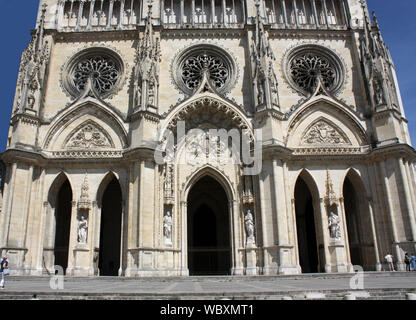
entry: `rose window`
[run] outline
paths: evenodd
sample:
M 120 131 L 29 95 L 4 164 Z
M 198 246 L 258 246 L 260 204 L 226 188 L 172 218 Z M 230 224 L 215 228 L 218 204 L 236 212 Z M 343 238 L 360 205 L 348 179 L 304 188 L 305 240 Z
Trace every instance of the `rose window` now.
M 177 55 L 172 64 L 172 75 L 177 87 L 187 95 L 192 96 L 201 84 L 205 73 L 212 85 L 219 93 L 223 94 L 229 92 L 235 83 L 237 71 L 236 65 L 232 57 L 224 50 L 214 45 L 204 44 L 198 44 L 187 48 Z
M 121 88 L 120 84 L 123 78 L 124 68 L 121 58 L 113 51 L 106 48 L 90 48 L 80 52 L 71 58 L 66 65 L 63 74 L 63 83 L 64 87 L 69 94 L 74 97 L 79 97 L 86 89 L 89 79 L 91 79 L 91 84 L 95 90 L 96 93 L 102 98 L 107 98 Z
M 73 72 L 72 78 L 73 84 L 80 93 L 85 89 L 89 76 L 92 80 L 92 84 L 97 92 L 100 94 L 104 94 L 110 91 L 114 87 L 117 82 L 119 78 L 119 71 L 117 67 L 116 62 L 109 58 L 101 56 L 95 56 L 88 58 L 84 59 L 77 64 Z
M 221 89 L 226 83 L 229 75 L 229 71 L 225 63 L 221 58 L 206 54 L 201 54 L 199 55 L 190 57 L 186 59 L 183 65 L 182 70 L 182 78 L 184 83 L 188 89 L 193 90 L 197 89 L 199 86 L 203 77 L 204 72 L 208 70 L 209 77 L 212 82 L 216 87 L 217 89 Z
M 318 78 L 326 90 L 333 93 L 340 89 L 343 83 L 343 65 L 335 55 L 335 54 L 324 48 L 316 48 L 316 46 L 305 46 L 297 49 L 290 55 L 288 64 L 287 65 L 287 78 L 294 88 L 306 95 L 313 93 L 318 84 Z

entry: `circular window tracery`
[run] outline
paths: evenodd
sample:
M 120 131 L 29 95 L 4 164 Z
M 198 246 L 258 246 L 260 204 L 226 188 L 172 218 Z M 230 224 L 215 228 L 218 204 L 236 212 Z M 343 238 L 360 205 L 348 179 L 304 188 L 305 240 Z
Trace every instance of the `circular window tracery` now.
M 76 97 L 83 93 L 85 89 L 89 78 L 91 78 L 92 84 L 95 90 L 102 98 L 106 98 L 118 88 L 123 74 L 123 65 L 119 56 L 112 51 L 104 48 L 92 48 L 83 51 L 72 58 L 68 63 L 65 74 L 64 85 L 67 90 L 72 96 Z
M 197 89 L 201 83 L 203 76 L 204 72 L 208 71 L 210 79 L 217 89 L 221 89 L 226 83 L 229 75 L 229 71 L 225 62 L 219 57 L 215 56 L 205 53 L 193 56 L 186 59 L 182 67 L 182 79 L 188 89 L 193 90 Z
M 320 79 L 325 89 L 332 93 L 334 93 L 340 89 L 343 83 L 344 75 L 344 69 L 339 59 L 331 52 L 322 48 L 318 48 L 315 46 L 303 46 L 296 49 L 290 54 L 288 63 L 287 64 L 287 77 L 292 86 L 297 90 L 306 95 L 313 93 L 318 84 L 318 79 Z
M 208 74 L 209 79 L 215 88 L 220 93 L 224 93 L 230 90 L 235 82 L 236 68 L 233 59 L 223 50 L 212 45 L 196 45 L 183 51 L 173 62 L 173 77 L 179 89 L 188 95 L 192 95 L 195 90 L 200 86 L 205 72 Z
M 86 58 L 79 62 L 73 72 L 72 76 L 72 80 L 73 84 L 77 89 L 80 93 L 84 90 L 89 77 L 92 79 L 92 84 L 96 90 L 100 94 L 104 94 L 110 91 L 116 84 L 119 78 L 119 71 L 116 63 L 114 60 L 107 57 L 97 55 L 92 57 Z

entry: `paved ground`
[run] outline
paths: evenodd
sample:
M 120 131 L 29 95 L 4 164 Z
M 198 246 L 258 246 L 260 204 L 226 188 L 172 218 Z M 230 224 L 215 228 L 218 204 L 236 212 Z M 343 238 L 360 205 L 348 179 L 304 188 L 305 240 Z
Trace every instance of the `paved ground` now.
M 81 294 L 85 293 L 96 294 L 122 294 L 171 295 L 223 294 L 242 293 L 263 294 L 281 292 L 292 292 L 309 291 L 318 292 L 328 290 L 343 290 L 347 291 L 353 289 L 349 284 L 360 284 L 356 281 L 350 279 L 355 275 L 347 274 L 320 274 L 318 275 L 260 277 L 200 277 L 178 278 L 142 278 L 138 279 L 106 277 L 80 278 L 65 278 L 63 290 L 53 290 L 50 285 L 50 277 L 8 277 L 6 284 L 6 289 L 0 291 L 0 296 L 13 292 L 18 293 L 35 293 L 49 294 L 58 293 Z M 391 273 L 386 272 L 382 273 L 364 273 L 362 290 L 383 289 L 407 289 L 411 292 L 416 292 L 416 272 L 405 273 L 397 272 Z

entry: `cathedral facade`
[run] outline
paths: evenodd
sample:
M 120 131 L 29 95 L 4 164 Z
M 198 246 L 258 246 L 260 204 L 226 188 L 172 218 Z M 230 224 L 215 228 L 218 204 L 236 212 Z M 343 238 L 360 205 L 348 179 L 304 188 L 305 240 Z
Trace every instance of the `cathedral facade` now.
M 415 151 L 411 144 L 394 65 L 375 15 L 371 18 L 365 0 L 41 0 L 32 40 L 22 55 L 6 151 L 0 156 L 5 166 L 0 221 L 2 254 L 9 257 L 12 272 L 17 275 L 37 275 L 52 274 L 61 267 L 68 276 L 95 276 L 271 275 L 328 272 L 351 272 L 359 266 L 366 270 L 384 270 L 385 254 L 393 254 L 397 270 L 404 270 L 404 253 L 416 251 Z

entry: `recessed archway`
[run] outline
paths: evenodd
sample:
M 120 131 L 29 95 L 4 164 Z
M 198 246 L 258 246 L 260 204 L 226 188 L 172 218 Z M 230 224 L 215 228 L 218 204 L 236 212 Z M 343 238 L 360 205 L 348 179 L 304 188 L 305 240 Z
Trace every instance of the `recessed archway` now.
M 66 179 L 62 184 L 57 194 L 56 200 L 55 215 L 55 228 L 54 251 L 54 264 L 62 267 L 65 274 L 68 265 L 69 246 L 70 236 L 71 219 L 72 205 L 72 190 L 69 181 Z
M 106 187 L 101 199 L 101 212 L 100 233 L 99 256 L 99 260 L 98 267 L 100 271 L 100 276 L 118 276 L 120 267 L 121 253 L 122 203 L 122 193 L 120 185 L 115 176 Z
M 352 265 L 357 265 L 368 271 L 375 270 L 376 262 L 374 243 L 371 230 L 372 230 L 368 204 L 365 188 L 358 174 L 354 171 L 350 170 L 344 181 L 343 190 L 345 213 L 351 261 Z
M 320 271 L 319 254 L 319 249 L 317 237 L 317 232 L 318 226 L 315 220 L 316 219 L 315 210 L 316 210 L 312 191 L 305 180 L 309 177 L 304 172 L 297 180 L 294 193 L 295 199 L 296 220 L 297 236 L 298 247 L 299 263 L 303 273 L 316 273 Z
M 231 247 L 230 224 L 230 215 L 228 205 L 228 198 L 226 192 L 219 182 L 209 176 L 204 176 L 194 184 L 189 193 L 188 198 L 187 233 L 188 237 L 188 267 L 190 275 L 229 275 L 231 271 Z

